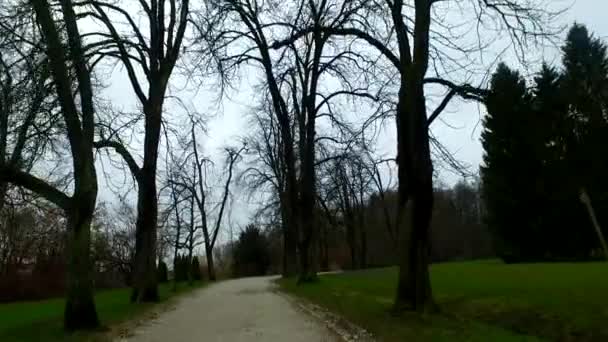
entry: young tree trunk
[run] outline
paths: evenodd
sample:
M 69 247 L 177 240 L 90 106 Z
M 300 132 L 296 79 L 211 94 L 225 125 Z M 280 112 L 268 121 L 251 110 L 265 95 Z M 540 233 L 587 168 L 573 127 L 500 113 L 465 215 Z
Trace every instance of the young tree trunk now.
M 142 169 L 141 175 L 141 179 L 138 185 L 138 210 L 136 226 L 136 246 L 133 289 L 131 299 L 134 302 L 155 302 L 159 300 L 157 285 L 156 258 L 156 236 L 157 214 L 156 181 L 156 172 L 148 170 Z
M 208 243 L 205 243 L 206 261 L 207 261 L 208 275 L 210 281 L 216 281 L 216 275 L 214 261 L 213 255 L 213 251 L 211 247 Z
M 68 254 L 67 271 L 67 295 L 64 316 L 64 328 L 68 331 L 91 329 L 98 328 L 99 322 L 93 298 L 93 266 L 90 259 L 90 226 L 94 213 L 96 194 L 96 187 L 89 196 L 74 197 L 73 207 L 67 212 L 68 220 L 68 239 L 67 250 Z

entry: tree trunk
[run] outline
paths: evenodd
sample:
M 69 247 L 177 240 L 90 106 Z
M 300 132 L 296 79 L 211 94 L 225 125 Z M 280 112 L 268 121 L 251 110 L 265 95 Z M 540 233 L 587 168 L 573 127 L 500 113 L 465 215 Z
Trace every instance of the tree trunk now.
M 402 233 L 400 264 L 396 299 L 394 311 L 413 310 L 420 312 L 431 312 L 437 310 L 432 295 L 429 271 L 429 261 L 430 247 L 429 230 L 432 208 L 432 194 L 419 193 L 412 196 L 411 200 L 405 206 L 401 205 L 400 210 L 402 220 L 406 217 L 410 218 L 410 224 L 401 226 Z
M 177 226 L 176 238 L 174 246 L 173 263 L 173 292 L 177 292 L 177 279 L 176 275 L 177 265 L 176 261 L 178 257 L 179 246 L 179 242 L 181 229 L 181 224 L 179 216 L 179 213 L 177 209 L 177 204 L 176 206 L 176 218 L 178 223 Z
M 301 225 L 301 236 L 299 245 L 300 259 L 300 266 L 298 283 L 312 282 L 317 280 L 318 262 L 318 250 L 317 246 L 318 232 L 318 226 L 314 216 L 314 200 L 311 187 L 304 187 L 302 198 L 303 200 L 302 210 L 301 211 L 302 215 L 300 219 Z
M 157 162 L 161 128 L 162 109 L 164 98 L 164 83 L 152 80 L 158 86 L 150 90 L 150 98 L 152 102 L 144 106 L 145 119 L 144 156 L 143 165 L 138 176 L 138 211 L 136 229 L 135 280 L 131 300 L 137 302 L 157 302 L 159 298 L 157 284 L 156 255 L 157 222 L 158 216 L 158 205 L 156 179 Z
M 401 89 L 398 110 L 398 148 L 399 206 L 398 229 L 401 233 L 400 248 L 400 264 L 397 290 L 394 308 L 396 312 L 407 310 L 414 310 L 420 312 L 431 312 L 436 310 L 436 306 L 433 300 L 429 272 L 430 242 L 430 227 L 433 205 L 433 169 L 430 150 L 424 93 L 422 83 L 409 82 L 408 86 Z M 410 219 L 410 225 L 406 224 L 406 219 Z M 409 90 L 405 97 L 405 88 Z
M 207 261 L 208 275 L 210 281 L 216 281 L 216 275 L 214 261 L 213 255 L 213 251 L 211 247 L 208 243 L 205 243 L 206 261 Z
M 157 286 L 156 257 L 156 237 L 157 215 L 156 181 L 155 176 L 156 172 L 145 171 L 142 168 L 141 179 L 138 185 L 138 210 L 136 226 L 136 246 L 133 289 L 131 301 L 136 302 L 157 302 L 159 298 Z
M 283 270 L 282 277 L 291 277 L 298 273 L 297 247 L 296 235 L 292 228 L 287 227 L 284 234 L 284 255 Z
M 281 201 L 280 205 L 281 207 L 283 238 L 283 255 L 282 276 L 286 278 L 294 276 L 297 272 L 297 237 L 294 225 L 295 220 L 293 218 L 292 212 L 289 208 L 285 198 L 285 193 L 281 197 Z
M 68 331 L 91 329 L 99 327 L 99 322 L 93 298 L 93 266 L 90 259 L 90 226 L 94 211 L 96 194 L 87 198 L 83 198 L 75 197 L 73 204 L 74 208 L 69 209 L 68 215 L 68 239 L 67 250 L 68 254 L 67 271 L 67 296 L 64 314 L 64 328 Z

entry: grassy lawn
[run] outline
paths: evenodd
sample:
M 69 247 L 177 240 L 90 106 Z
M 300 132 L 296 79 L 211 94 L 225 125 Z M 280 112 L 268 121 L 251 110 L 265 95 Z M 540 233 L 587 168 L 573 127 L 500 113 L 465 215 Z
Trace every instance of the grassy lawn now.
M 62 330 L 62 324 L 64 303 L 64 299 L 52 299 L 43 301 L 0 304 L 0 342 L 16 342 L 43 341 L 47 342 L 62 341 L 104 341 L 105 333 L 89 333 L 65 334 Z M 117 289 L 97 292 L 95 298 L 98 314 L 104 326 L 116 324 L 134 317 L 152 308 L 155 304 L 133 304 L 129 303 L 130 289 Z M 172 284 L 163 284 L 158 287 L 162 303 L 173 297 L 194 289 L 199 288 L 203 285 L 199 282 L 191 287 L 186 284 L 179 284 L 177 293 L 172 291 Z
M 287 291 L 312 301 L 342 315 L 370 331 L 383 341 L 582 341 L 608 341 L 608 263 L 575 263 L 506 265 L 496 261 L 468 262 L 439 264 L 432 266 L 432 284 L 436 300 L 441 308 L 441 315 L 423 316 L 409 313 L 399 317 L 392 317 L 389 311 L 394 295 L 397 276 L 397 268 L 378 269 L 320 276 L 320 282 L 296 287 L 294 279 L 280 280 L 282 287 Z

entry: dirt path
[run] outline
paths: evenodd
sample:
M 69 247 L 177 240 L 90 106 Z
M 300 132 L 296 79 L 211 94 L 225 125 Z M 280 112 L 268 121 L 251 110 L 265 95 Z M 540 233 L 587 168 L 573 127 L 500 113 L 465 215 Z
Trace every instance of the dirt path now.
M 274 291 L 275 285 L 272 277 L 262 277 L 225 281 L 214 284 L 180 300 L 174 309 L 162 314 L 157 318 L 135 329 L 134 335 L 121 341 L 138 342 L 148 342 L 223 341 L 227 342 L 240 341 L 337 341 L 336 336 L 321 323 L 299 310 L 288 299 Z

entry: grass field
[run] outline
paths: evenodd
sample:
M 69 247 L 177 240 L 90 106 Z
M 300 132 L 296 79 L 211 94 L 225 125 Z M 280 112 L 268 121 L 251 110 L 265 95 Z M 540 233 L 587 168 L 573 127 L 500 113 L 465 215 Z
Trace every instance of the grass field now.
M 47 342 L 64 341 L 104 341 L 106 333 L 89 333 L 65 334 L 62 330 L 62 323 L 64 303 L 64 299 L 51 299 L 43 301 L 0 304 L 0 342 L 18 342 L 43 341 Z M 116 324 L 134 317 L 152 308 L 155 304 L 133 304 L 129 303 L 130 289 L 117 289 L 97 292 L 95 298 L 98 314 L 104 326 Z M 177 293 L 171 290 L 172 284 L 164 284 L 159 287 L 161 302 L 165 302 L 172 297 L 202 286 L 199 282 L 191 287 L 186 284 L 179 284 Z
M 397 276 L 397 268 L 378 269 L 320 276 L 320 282 L 296 287 L 295 280 L 281 280 L 282 287 L 287 291 L 321 305 L 366 328 L 382 341 L 564 341 L 608 341 L 608 263 L 579 263 L 506 265 L 496 261 L 480 261 L 476 262 L 450 263 L 433 265 L 431 269 L 434 295 L 441 308 L 440 315 L 426 316 L 409 313 L 399 317 L 392 316 L 389 312 L 394 295 Z

